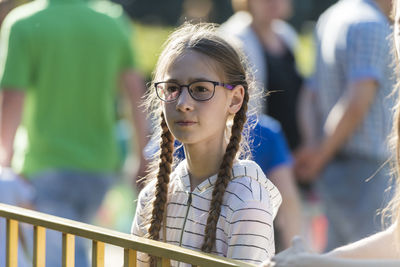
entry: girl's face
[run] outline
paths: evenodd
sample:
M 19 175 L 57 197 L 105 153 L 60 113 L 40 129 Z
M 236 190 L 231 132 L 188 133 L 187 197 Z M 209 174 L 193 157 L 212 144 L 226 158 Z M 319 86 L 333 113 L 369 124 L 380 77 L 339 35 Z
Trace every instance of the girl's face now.
M 180 96 L 174 102 L 163 102 L 163 110 L 168 127 L 175 138 L 185 145 L 189 144 L 206 144 L 213 140 L 224 140 L 224 135 L 226 127 L 226 123 L 229 116 L 236 113 L 240 108 L 242 103 L 244 90 L 242 86 L 237 86 L 232 90 L 228 90 L 222 86 L 216 85 L 213 97 L 206 101 L 198 101 L 192 98 L 186 86 L 182 88 Z M 206 81 L 225 82 L 214 61 L 202 54 L 197 52 L 188 50 L 176 59 L 168 68 L 163 78 L 163 81 L 175 82 L 180 85 L 186 85 L 195 81 Z

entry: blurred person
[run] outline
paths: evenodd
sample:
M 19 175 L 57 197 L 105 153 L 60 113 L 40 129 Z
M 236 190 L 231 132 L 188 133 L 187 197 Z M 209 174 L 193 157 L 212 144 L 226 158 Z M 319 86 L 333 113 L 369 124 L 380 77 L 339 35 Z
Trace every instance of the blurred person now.
M 15 4 L 13 0 L 1 0 L 0 3 L 0 27 L 5 17 L 8 13 L 10 10 L 14 8 Z
M 258 86 L 262 88 L 267 96 L 261 103 L 259 111 L 279 120 L 291 150 L 295 150 L 300 142 L 296 116 L 297 102 L 298 96 L 302 86 L 303 80 L 297 69 L 294 54 L 298 41 L 297 35 L 294 29 L 284 20 L 291 16 L 292 9 L 291 0 L 233 0 L 232 5 L 236 11 L 234 15 L 221 25 L 221 32 L 229 36 L 233 35 L 237 38 L 252 67 Z
M 214 5 L 213 1 L 209 0 L 184 0 L 182 4 L 182 12 L 180 20 L 182 23 L 186 21 L 190 21 L 194 23 L 205 22 L 210 21 L 210 15 Z
M 292 157 L 286 140 L 278 121 L 266 115 L 260 114 L 255 128 L 250 131 L 250 138 L 252 142 L 250 146 L 252 152 L 253 160 L 259 165 L 266 175 L 274 184 L 278 189 L 282 196 L 282 202 L 275 223 L 275 240 L 276 251 L 280 251 L 290 246 L 293 236 L 302 234 L 302 213 L 299 192 L 296 186 L 293 170 Z M 293 217 L 298 219 L 292 220 Z
M 392 109 L 394 100 L 390 93 L 393 89 L 393 69 L 391 63 L 391 50 L 388 38 L 390 34 L 390 23 L 388 19 L 392 0 L 343 0 L 335 4 L 321 15 L 316 28 L 317 55 L 315 72 L 307 89 L 303 91 L 300 100 L 300 115 L 304 144 L 295 154 L 295 170 L 298 178 L 303 181 L 317 181 L 317 187 L 324 204 L 328 223 L 328 233 L 327 250 L 358 240 L 379 230 L 380 228 L 375 216 L 376 211 L 384 206 L 391 193 L 384 194 L 388 185 L 386 177 L 389 171 L 387 161 L 390 155 L 386 143 L 386 138 L 390 130 Z
M 27 138 L 23 158 L 21 173 L 34 187 L 36 194 L 33 205 L 39 211 L 83 222 L 90 223 L 117 174 L 120 164 L 115 128 L 115 100 L 121 86 L 131 103 L 138 145 L 141 152 L 146 142 L 146 126 L 145 117 L 138 104 L 144 91 L 143 79 L 135 70 L 134 56 L 126 29 L 117 17 L 122 14 L 105 11 L 101 12 L 95 2 L 76 0 L 37 0 L 16 8 L 7 16 L 1 28 L 0 77 L 1 96 L 0 165 L 4 167 L 10 167 L 12 162 L 14 140 L 18 126 L 22 124 L 26 129 Z M 61 266 L 61 232 L 47 231 L 47 266 Z M 84 241 L 78 238 L 76 245 L 76 266 L 88 266 Z
M 383 267 L 400 266 L 400 226 L 399 222 L 400 210 L 400 105 L 399 82 L 393 91 L 397 99 L 394 111 L 394 116 L 392 133 L 390 139 L 395 158 L 394 167 L 394 172 L 396 183 L 396 192 L 390 203 L 384 212 L 391 217 L 391 225 L 382 231 L 363 239 L 336 249 L 326 254 L 321 255 L 310 253 L 299 238 L 294 239 L 292 247 L 278 255 L 271 261 L 265 262 L 262 266 L 285 267 L 300 267 L 304 266 L 311 267 L 323 266 L 348 267 Z M 400 40 L 399 36 L 400 26 L 400 0 L 394 0 L 393 3 L 394 26 L 393 37 L 396 49 L 397 67 L 397 77 L 399 77 L 399 70 Z
M 24 179 L 16 174 L 9 168 L 4 168 L 0 167 L 0 203 L 20 206 L 26 208 L 32 208 L 31 204 L 35 194 L 34 190 L 30 184 Z M 19 240 L 18 249 L 18 267 L 32 266 L 31 254 L 28 248 L 30 244 L 26 244 L 30 238 L 26 235 L 29 234 L 29 225 L 20 223 L 18 224 L 19 229 L 18 236 Z M 0 218 L 0 267 L 6 267 L 6 219 L 1 217 Z
M 219 27 L 222 34 L 232 39 L 245 53 L 251 67 L 257 86 L 262 89 L 266 98 L 252 99 L 250 105 L 255 107 L 258 114 L 266 114 L 277 120 L 281 125 L 283 134 L 289 145 L 289 150 L 294 150 L 299 143 L 299 136 L 296 117 L 297 99 L 303 81 L 297 70 L 294 54 L 298 41 L 296 31 L 284 20 L 291 16 L 291 0 L 233 0 L 232 4 L 236 13 Z M 275 230 L 277 251 L 289 246 L 294 233 L 300 234 L 301 221 L 282 219 L 289 217 L 291 213 L 300 214 L 298 199 L 299 192 L 294 181 L 288 181 L 294 178 L 292 171 L 292 165 L 285 171 L 279 171 L 272 176 L 268 175 L 277 185 L 282 194 L 284 202 L 275 224 L 285 221 L 286 227 L 277 226 Z M 264 156 L 254 160 L 260 164 L 267 156 L 274 157 L 274 155 L 268 155 L 260 147 L 252 151 L 256 154 L 260 153 Z

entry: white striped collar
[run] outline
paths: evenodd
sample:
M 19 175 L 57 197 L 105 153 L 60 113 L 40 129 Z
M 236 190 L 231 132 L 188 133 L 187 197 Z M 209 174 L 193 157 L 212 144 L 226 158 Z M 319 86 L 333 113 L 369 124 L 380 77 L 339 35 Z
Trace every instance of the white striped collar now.
M 261 169 L 254 161 L 248 160 L 239 160 L 234 163 L 232 170 L 232 176 L 231 180 L 241 177 L 250 177 L 255 180 L 259 182 L 266 187 L 269 187 L 267 182 L 271 183 L 265 176 Z M 189 172 L 187 168 L 187 160 L 185 159 L 176 167 L 175 172 L 180 179 L 186 191 L 191 192 L 190 179 Z M 214 174 L 202 182 L 197 186 L 193 192 L 201 193 L 214 185 L 217 178 L 217 174 Z

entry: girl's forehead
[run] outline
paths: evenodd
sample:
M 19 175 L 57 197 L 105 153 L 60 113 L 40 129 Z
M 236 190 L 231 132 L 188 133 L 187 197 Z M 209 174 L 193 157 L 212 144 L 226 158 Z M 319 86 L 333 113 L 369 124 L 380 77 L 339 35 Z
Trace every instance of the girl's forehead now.
M 172 59 L 171 57 L 167 65 L 166 63 L 163 75 L 164 78 L 181 78 L 179 77 L 170 77 L 173 76 L 190 76 L 194 78 L 204 76 L 215 79 L 221 80 L 225 77 L 221 64 L 207 55 L 196 51 L 190 50 L 186 50 Z

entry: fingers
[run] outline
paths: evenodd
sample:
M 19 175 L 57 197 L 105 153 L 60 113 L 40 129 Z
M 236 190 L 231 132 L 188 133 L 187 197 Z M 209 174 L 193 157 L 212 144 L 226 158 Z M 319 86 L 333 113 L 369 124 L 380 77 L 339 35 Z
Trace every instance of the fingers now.
M 276 265 L 273 261 L 269 260 L 264 261 L 261 265 L 261 267 L 275 267 Z
M 292 245 L 291 247 L 281 252 L 273 257 L 272 256 L 272 261 L 274 262 L 278 262 L 283 260 L 296 254 L 297 253 Z
M 292 246 L 295 252 L 298 253 L 306 252 L 307 250 L 307 248 L 302 238 L 298 236 L 295 236 L 292 240 Z
M 281 252 L 273 257 L 272 260 L 274 262 L 281 262 L 288 259 L 301 253 L 307 252 L 308 251 L 307 247 L 304 242 L 302 238 L 298 236 L 295 236 L 292 240 L 292 246 L 289 248 Z

